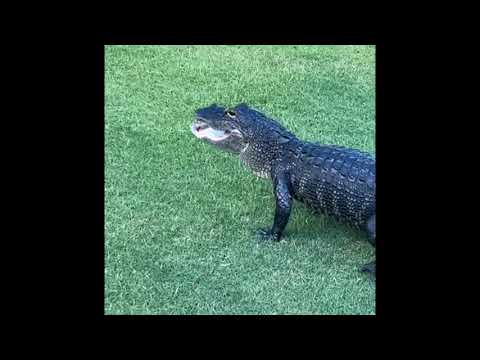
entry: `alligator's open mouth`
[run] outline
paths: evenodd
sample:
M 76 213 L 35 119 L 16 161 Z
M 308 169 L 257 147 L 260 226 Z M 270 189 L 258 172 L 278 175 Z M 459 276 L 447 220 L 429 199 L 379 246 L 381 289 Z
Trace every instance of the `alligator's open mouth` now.
M 224 140 L 228 138 L 232 133 L 228 130 L 219 130 L 213 128 L 205 122 L 199 119 L 197 119 L 192 125 L 191 129 L 193 134 L 198 138 L 203 139 L 207 139 L 216 142 Z

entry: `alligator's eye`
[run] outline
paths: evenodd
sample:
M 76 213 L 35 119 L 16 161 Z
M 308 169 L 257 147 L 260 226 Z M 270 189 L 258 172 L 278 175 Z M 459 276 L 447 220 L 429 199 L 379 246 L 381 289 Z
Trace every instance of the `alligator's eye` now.
M 226 113 L 229 117 L 233 118 L 237 115 L 236 114 L 235 112 L 231 110 L 227 110 Z

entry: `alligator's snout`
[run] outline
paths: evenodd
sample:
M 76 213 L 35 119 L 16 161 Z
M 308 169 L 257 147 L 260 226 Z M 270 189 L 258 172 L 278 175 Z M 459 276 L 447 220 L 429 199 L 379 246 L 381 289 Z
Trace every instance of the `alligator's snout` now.
M 192 130 L 194 133 L 195 134 L 201 131 L 202 130 L 206 129 L 208 126 L 205 122 L 198 119 L 192 124 Z
M 215 129 L 210 126 L 206 123 L 201 120 L 197 119 L 192 125 L 191 129 L 193 133 L 197 138 L 211 140 L 209 141 L 218 142 L 226 139 L 230 136 L 229 131 Z
M 195 115 L 195 120 L 191 126 L 191 131 L 197 138 L 207 142 L 223 150 L 239 154 L 246 144 L 243 134 L 238 127 L 237 123 L 233 122 L 231 116 L 228 118 L 225 112 L 225 108 L 214 105 L 209 106 L 209 107 L 196 110 Z

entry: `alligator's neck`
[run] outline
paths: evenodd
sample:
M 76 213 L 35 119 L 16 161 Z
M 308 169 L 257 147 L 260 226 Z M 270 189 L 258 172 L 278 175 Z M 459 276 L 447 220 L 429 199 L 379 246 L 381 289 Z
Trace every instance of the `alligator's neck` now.
M 289 141 L 280 142 L 276 140 L 274 141 L 263 141 L 251 142 L 241 151 L 240 156 L 241 161 L 254 172 L 255 175 L 264 178 L 270 178 L 271 174 L 272 164 L 279 160 L 284 160 L 289 161 L 285 157 L 289 156 L 290 152 L 286 150 L 297 148 L 300 142 L 296 137 L 292 135 Z
M 262 142 L 257 142 L 255 143 L 248 143 L 244 150 L 240 154 L 240 158 L 243 163 L 253 171 L 255 175 L 264 178 L 269 178 L 271 170 L 271 164 L 274 157 L 274 148 Z

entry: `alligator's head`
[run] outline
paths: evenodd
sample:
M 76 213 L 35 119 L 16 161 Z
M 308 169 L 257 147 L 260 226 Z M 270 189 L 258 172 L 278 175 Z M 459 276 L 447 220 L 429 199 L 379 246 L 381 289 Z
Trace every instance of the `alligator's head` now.
M 276 155 L 279 148 L 295 137 L 278 123 L 259 112 L 251 108 L 245 104 L 240 104 L 233 108 L 224 108 L 214 104 L 208 107 L 196 110 L 196 119 L 192 125 L 191 129 L 195 136 L 208 142 L 219 148 L 236 153 L 240 153 L 241 160 L 252 168 L 257 174 L 260 173 L 264 175 L 269 172 L 270 163 Z
M 218 106 L 214 104 L 208 107 L 196 110 L 196 119 L 191 127 L 192 132 L 197 138 L 202 139 L 221 149 L 236 153 L 240 153 L 247 145 L 239 123 L 234 120 L 235 116 L 233 110 Z
M 194 135 L 199 138 L 205 140 L 218 147 L 238 153 L 243 149 L 251 142 L 266 141 L 277 142 L 281 137 L 285 135 L 291 138 L 291 134 L 286 131 L 281 125 L 245 104 L 240 104 L 233 108 L 225 108 L 214 104 L 208 107 L 196 110 L 196 118 L 191 128 Z

